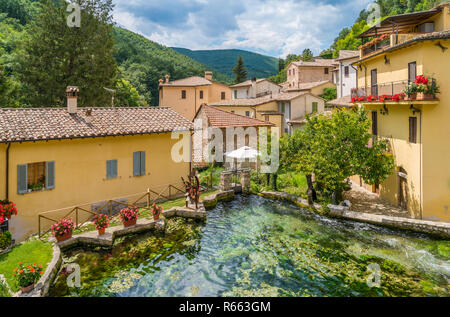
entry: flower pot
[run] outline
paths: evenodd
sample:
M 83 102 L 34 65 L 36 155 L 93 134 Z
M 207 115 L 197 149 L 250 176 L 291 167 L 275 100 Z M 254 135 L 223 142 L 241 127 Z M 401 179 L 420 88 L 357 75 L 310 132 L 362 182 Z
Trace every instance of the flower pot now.
M 67 240 L 71 238 L 72 236 L 72 231 L 69 232 L 61 236 L 56 236 L 57 243 L 58 242 L 59 242 Z
M 27 294 L 25 293 L 30 293 L 34 288 L 35 287 L 35 283 L 34 283 L 30 285 L 25 287 L 20 286 L 20 288 L 22 292 L 22 293 Z
M 405 98 L 405 100 L 416 100 L 417 96 L 417 94 L 410 94 L 412 95 L 407 95 Z
M 431 100 L 436 99 L 434 98 L 436 97 L 431 94 L 423 94 L 423 100 Z
M 98 235 L 100 236 L 105 234 L 105 228 L 101 228 L 103 229 L 98 229 Z
M 124 227 L 128 227 L 136 225 L 137 219 L 137 218 L 134 219 L 126 221 L 123 221 L 123 223 Z
M 6 216 L 7 219 L 10 220 L 11 219 L 11 215 Z
M 153 219 L 156 221 L 160 219 L 160 215 L 158 213 L 157 215 L 153 215 Z

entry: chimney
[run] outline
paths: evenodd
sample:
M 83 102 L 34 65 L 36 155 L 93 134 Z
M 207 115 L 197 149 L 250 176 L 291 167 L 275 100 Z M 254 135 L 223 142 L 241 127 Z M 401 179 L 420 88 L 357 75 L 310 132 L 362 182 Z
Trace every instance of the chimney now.
M 164 81 L 162 80 L 164 79 L 159 79 L 159 85 L 162 85 Z
M 205 79 L 210 80 L 208 81 L 212 81 L 213 77 L 213 72 L 211 71 L 205 71 Z
M 92 109 L 87 109 L 85 113 L 85 117 L 86 115 L 85 119 L 88 124 L 90 124 L 91 123 L 93 118 L 92 115 Z
M 252 87 L 252 91 L 251 98 L 256 98 L 256 84 L 257 80 L 254 76 L 254 78 L 252 78 L 251 83 Z
M 169 83 L 170 77 L 169 73 L 168 75 L 167 73 L 165 76 L 165 82 L 168 83 Z
M 68 86 L 66 89 L 67 105 L 67 109 L 69 114 L 76 114 L 77 112 L 77 100 L 78 98 L 79 88 L 75 86 Z

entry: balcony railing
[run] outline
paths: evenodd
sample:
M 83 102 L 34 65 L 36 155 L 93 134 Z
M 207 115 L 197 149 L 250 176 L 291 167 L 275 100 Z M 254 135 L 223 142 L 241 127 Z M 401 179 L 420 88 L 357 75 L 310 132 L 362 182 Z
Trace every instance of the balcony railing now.
M 360 51 L 360 58 L 362 58 L 368 55 L 369 55 L 386 48 L 387 47 L 391 47 L 400 44 L 418 36 L 425 34 L 423 33 L 402 33 L 398 34 L 396 33 L 392 33 L 394 34 L 390 34 L 389 38 L 385 39 L 378 43 L 376 43 L 367 47 L 362 48 Z
M 358 97 L 372 95 L 376 96 L 400 94 L 408 86 L 409 82 L 406 80 L 402 81 L 399 81 L 383 83 L 378 84 L 374 85 L 370 85 L 366 87 L 361 87 L 356 89 L 352 89 L 351 94 L 352 97 Z

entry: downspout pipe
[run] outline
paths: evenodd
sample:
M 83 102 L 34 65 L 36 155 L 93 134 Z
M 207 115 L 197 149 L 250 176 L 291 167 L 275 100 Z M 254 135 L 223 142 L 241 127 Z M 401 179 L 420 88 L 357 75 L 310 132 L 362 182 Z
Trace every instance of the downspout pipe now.
M 5 183 L 6 181 L 5 194 L 6 198 L 4 199 L 9 200 L 9 159 L 10 149 L 11 143 L 8 143 L 6 150 L 6 178 Z

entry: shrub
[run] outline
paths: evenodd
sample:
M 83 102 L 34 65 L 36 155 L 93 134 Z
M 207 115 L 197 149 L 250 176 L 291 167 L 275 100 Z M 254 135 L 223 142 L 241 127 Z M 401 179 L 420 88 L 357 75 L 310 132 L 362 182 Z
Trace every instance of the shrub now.
M 53 234 L 54 237 L 62 236 L 68 233 L 73 231 L 74 227 L 74 223 L 72 219 L 72 218 L 69 220 L 64 218 L 55 224 L 51 227 Z
M 124 221 L 128 221 L 132 220 L 137 219 L 140 214 L 139 210 L 137 206 L 135 206 L 128 208 L 124 208 L 120 210 L 119 214 L 119 218 L 124 222 Z
M 40 264 L 33 263 L 33 265 L 24 266 L 20 261 L 18 264 L 18 268 L 15 268 L 13 274 L 16 279 L 20 287 L 25 287 L 29 286 L 38 281 L 40 277 L 43 273 L 42 269 L 42 265 Z
M 106 229 L 109 225 L 110 224 L 110 220 L 108 216 L 103 214 L 99 214 L 94 217 L 94 221 L 93 222 L 96 227 L 98 230 L 102 229 Z
M 153 205 L 151 207 L 151 211 L 153 215 L 153 216 L 157 216 L 161 215 L 162 211 L 163 211 L 163 207 L 159 205 L 156 205 L 154 202 Z
M 11 244 L 12 238 L 11 233 L 8 231 L 7 231 L 3 233 L 0 233 L 0 249 L 5 249 Z

